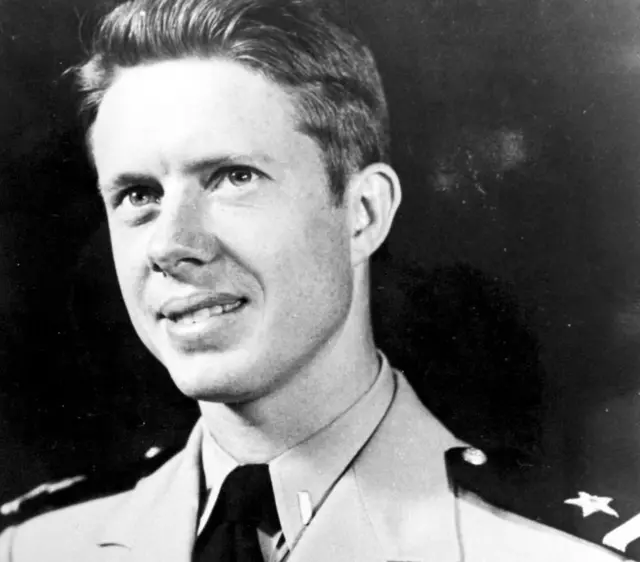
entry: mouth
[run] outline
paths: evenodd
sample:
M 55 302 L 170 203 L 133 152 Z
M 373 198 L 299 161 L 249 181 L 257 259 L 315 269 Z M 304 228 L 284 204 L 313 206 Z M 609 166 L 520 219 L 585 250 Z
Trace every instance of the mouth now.
M 232 313 L 236 311 L 246 304 L 247 300 L 242 297 L 232 302 L 199 307 L 193 310 L 188 310 L 181 312 L 170 312 L 165 316 L 170 323 L 177 325 L 189 326 L 204 322 L 213 317 L 217 317 Z
M 169 299 L 157 310 L 157 319 L 173 347 L 187 353 L 222 349 L 245 328 L 248 321 L 243 311 L 247 310 L 251 302 L 249 298 L 232 293 L 210 292 L 199 292 L 187 296 Z
M 188 326 L 205 322 L 213 318 L 220 317 L 234 313 L 249 302 L 247 298 L 229 293 L 197 293 L 185 297 L 169 299 L 158 309 L 157 316 L 159 320 L 166 320 L 170 325 L 181 326 Z

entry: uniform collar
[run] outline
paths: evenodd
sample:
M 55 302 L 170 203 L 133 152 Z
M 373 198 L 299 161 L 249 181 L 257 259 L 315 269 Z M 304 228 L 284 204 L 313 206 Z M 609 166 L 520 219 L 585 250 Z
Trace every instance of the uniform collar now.
M 292 561 L 348 560 L 354 562 L 413 560 L 448 562 L 459 560 L 461 556 L 454 496 L 449 487 L 443 456 L 445 449 L 460 444 L 422 405 L 401 373 L 393 373 L 384 359 L 379 376 L 371 389 L 342 416 L 307 440 L 273 461 L 270 467 L 278 509 Z M 199 488 L 202 482 L 201 466 L 204 423 L 199 420 L 184 450 L 151 475 L 141 480 L 133 493 L 125 493 L 97 539 L 106 559 L 134 561 L 190 561 L 197 528 Z M 309 491 L 316 514 L 313 526 L 304 527 L 298 503 L 298 491 Z M 318 512 L 318 504 L 329 489 L 333 491 Z
M 283 453 L 269 463 L 269 467 L 279 517 L 288 547 L 292 549 L 313 514 L 320 506 L 335 484 L 370 438 L 382 420 L 392 401 L 395 385 L 394 375 L 385 356 L 380 353 L 381 367 L 374 383 L 350 408 L 333 421 L 299 444 Z M 202 463 L 206 486 L 209 491 L 209 501 L 200 522 L 201 527 L 209 516 L 225 477 L 239 464 L 220 447 L 208 432 L 204 431 L 202 441 Z
M 183 451 L 171 459 L 151 475 L 140 480 L 133 492 L 123 495 L 123 503 L 116 508 L 96 538 L 97 544 L 102 547 L 122 548 L 135 554 L 131 560 L 181 561 L 190 559 L 195 537 L 194 529 L 197 517 L 200 462 L 200 447 L 203 431 L 203 424 L 198 421 Z
M 354 471 L 360 501 L 371 525 L 380 548 L 381 555 L 385 560 L 454 562 L 462 559 L 456 517 L 456 498 L 450 486 L 444 458 L 445 453 L 450 447 L 465 446 L 441 424 L 423 405 L 402 373 L 397 372 L 394 402 L 385 419 L 359 458 Z

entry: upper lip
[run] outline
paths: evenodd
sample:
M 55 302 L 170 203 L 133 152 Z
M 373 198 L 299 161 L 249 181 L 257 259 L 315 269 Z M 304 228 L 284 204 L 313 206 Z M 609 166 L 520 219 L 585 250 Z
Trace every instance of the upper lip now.
M 187 314 L 193 313 L 201 309 L 232 304 L 245 299 L 241 296 L 229 293 L 199 293 L 184 297 L 172 298 L 164 302 L 159 309 L 159 315 L 170 319 L 174 319 Z

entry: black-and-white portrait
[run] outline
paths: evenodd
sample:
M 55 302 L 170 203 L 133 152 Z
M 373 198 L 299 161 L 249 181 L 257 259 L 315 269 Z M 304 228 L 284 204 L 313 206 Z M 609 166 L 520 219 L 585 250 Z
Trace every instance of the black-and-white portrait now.
M 0 562 L 81 560 L 388 561 L 640 560 L 640 112 L 640 2 L 630 0 L 0 0 Z

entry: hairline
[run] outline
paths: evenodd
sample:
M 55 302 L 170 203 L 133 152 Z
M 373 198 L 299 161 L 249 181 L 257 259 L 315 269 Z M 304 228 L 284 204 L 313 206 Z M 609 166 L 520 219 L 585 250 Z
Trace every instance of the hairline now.
M 245 61 L 233 57 L 223 52 L 216 52 L 208 54 L 188 53 L 181 55 L 140 61 L 135 64 L 128 66 L 113 64 L 108 81 L 108 85 L 103 89 L 100 97 L 95 104 L 89 110 L 92 116 L 91 121 L 87 124 L 84 136 L 84 146 L 91 165 L 97 174 L 97 169 L 93 149 L 93 135 L 99 111 L 106 96 L 116 82 L 123 71 L 133 70 L 140 67 L 157 65 L 168 62 L 178 62 L 190 60 L 201 60 L 207 62 L 218 60 L 235 64 L 256 75 L 261 77 L 269 83 L 276 87 L 289 99 L 292 111 L 291 116 L 294 123 L 294 130 L 313 141 L 320 152 L 328 190 L 337 207 L 344 202 L 344 189 L 338 198 L 331 185 L 330 168 L 327 152 L 316 137 L 305 129 L 305 120 L 303 116 L 303 111 L 299 106 L 299 93 L 294 86 L 288 86 L 278 81 L 266 73 Z M 343 172 L 344 176 L 343 180 L 346 186 L 349 176 L 355 172 L 348 166 L 344 166 Z

